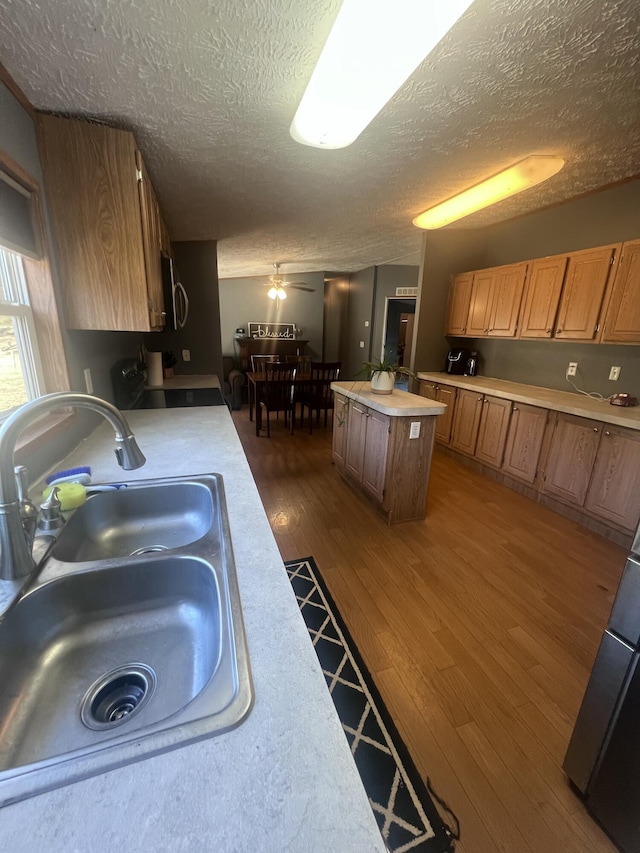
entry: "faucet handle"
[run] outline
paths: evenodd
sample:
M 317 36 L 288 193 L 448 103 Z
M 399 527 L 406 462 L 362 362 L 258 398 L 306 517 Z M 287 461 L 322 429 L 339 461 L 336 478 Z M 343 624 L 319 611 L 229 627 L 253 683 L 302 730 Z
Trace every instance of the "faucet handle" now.
M 28 469 L 23 465 L 16 465 L 14 468 L 14 472 L 16 480 L 16 485 L 18 494 L 18 498 L 21 504 L 28 500 Z
M 31 549 L 37 525 L 38 512 L 35 506 L 28 496 L 28 469 L 23 465 L 18 465 L 14 467 L 14 472 L 16 479 L 16 483 L 20 505 L 20 515 L 21 521 L 28 547 Z
M 39 526 L 41 530 L 47 531 L 61 528 L 64 524 L 65 520 L 61 513 L 61 503 L 58 497 L 59 488 L 55 485 L 47 497 L 40 506 L 42 518 Z

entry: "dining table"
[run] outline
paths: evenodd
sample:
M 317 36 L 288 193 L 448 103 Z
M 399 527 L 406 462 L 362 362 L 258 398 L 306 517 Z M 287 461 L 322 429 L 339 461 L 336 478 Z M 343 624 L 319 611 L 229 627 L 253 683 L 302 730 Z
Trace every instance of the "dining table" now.
M 246 374 L 248 386 L 249 419 L 253 422 L 254 407 L 258 409 L 267 379 L 265 372 L 254 371 Z M 296 373 L 294 380 L 296 386 L 301 386 L 309 382 L 312 376 L 308 371 L 304 373 Z

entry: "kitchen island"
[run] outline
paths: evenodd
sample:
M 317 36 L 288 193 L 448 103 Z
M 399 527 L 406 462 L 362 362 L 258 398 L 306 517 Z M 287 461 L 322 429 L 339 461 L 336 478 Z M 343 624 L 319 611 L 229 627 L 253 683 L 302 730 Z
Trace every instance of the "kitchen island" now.
M 340 474 L 384 514 L 389 524 L 425 518 L 429 476 L 434 439 L 435 416 L 444 414 L 447 405 L 396 389 L 390 394 L 374 393 L 369 382 L 339 381 L 330 384 L 334 393 L 333 460 Z
M 0 811 L 0 848 L 13 853 L 73 853 L 96 848 L 140 853 L 226 851 L 245 853 L 288 851 L 355 851 L 384 851 L 384 846 L 274 540 L 245 457 L 226 407 L 131 411 L 126 415 L 148 463 L 137 471 L 123 471 L 115 464 L 113 431 L 105 422 L 55 468 L 66 468 L 86 464 L 92 466 L 93 482 L 115 482 L 216 472 L 223 476 L 255 696 L 254 707 L 237 729 L 8 806 Z

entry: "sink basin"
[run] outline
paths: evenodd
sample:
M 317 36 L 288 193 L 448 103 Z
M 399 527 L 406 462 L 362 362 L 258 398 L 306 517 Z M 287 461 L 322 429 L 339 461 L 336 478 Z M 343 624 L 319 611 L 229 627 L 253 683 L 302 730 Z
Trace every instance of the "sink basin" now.
M 172 483 L 165 482 L 152 485 L 136 486 L 96 494 L 77 510 L 60 533 L 53 552 L 56 559 L 70 562 L 103 560 L 112 557 L 123 557 L 151 551 L 162 551 L 188 545 L 205 535 L 212 527 L 214 515 L 214 494 L 205 482 L 187 481 Z
M 218 474 L 145 483 L 124 490 L 102 493 L 89 501 L 71 520 L 36 577 L 0 620 L 0 806 L 8 803 L 224 731 L 241 723 L 252 706 L 252 688 L 222 482 Z M 185 506 L 186 525 L 180 534 L 178 506 Z M 152 541 L 171 550 L 158 552 L 145 547 Z M 152 508 L 164 519 L 159 524 Z

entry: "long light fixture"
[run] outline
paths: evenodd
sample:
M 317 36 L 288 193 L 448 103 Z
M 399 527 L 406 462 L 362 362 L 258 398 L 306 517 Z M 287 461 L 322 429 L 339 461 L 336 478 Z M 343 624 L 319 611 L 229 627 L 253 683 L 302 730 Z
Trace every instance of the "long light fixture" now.
M 382 108 L 467 9 L 474 0 L 344 0 L 291 125 L 290 132 L 296 141 L 310 146 L 331 149 L 342 148 L 352 144 Z
M 423 229 L 437 229 L 544 181 L 560 171 L 564 164 L 563 158 L 550 155 L 531 155 L 507 169 L 445 201 L 425 211 L 413 219 L 413 225 Z

